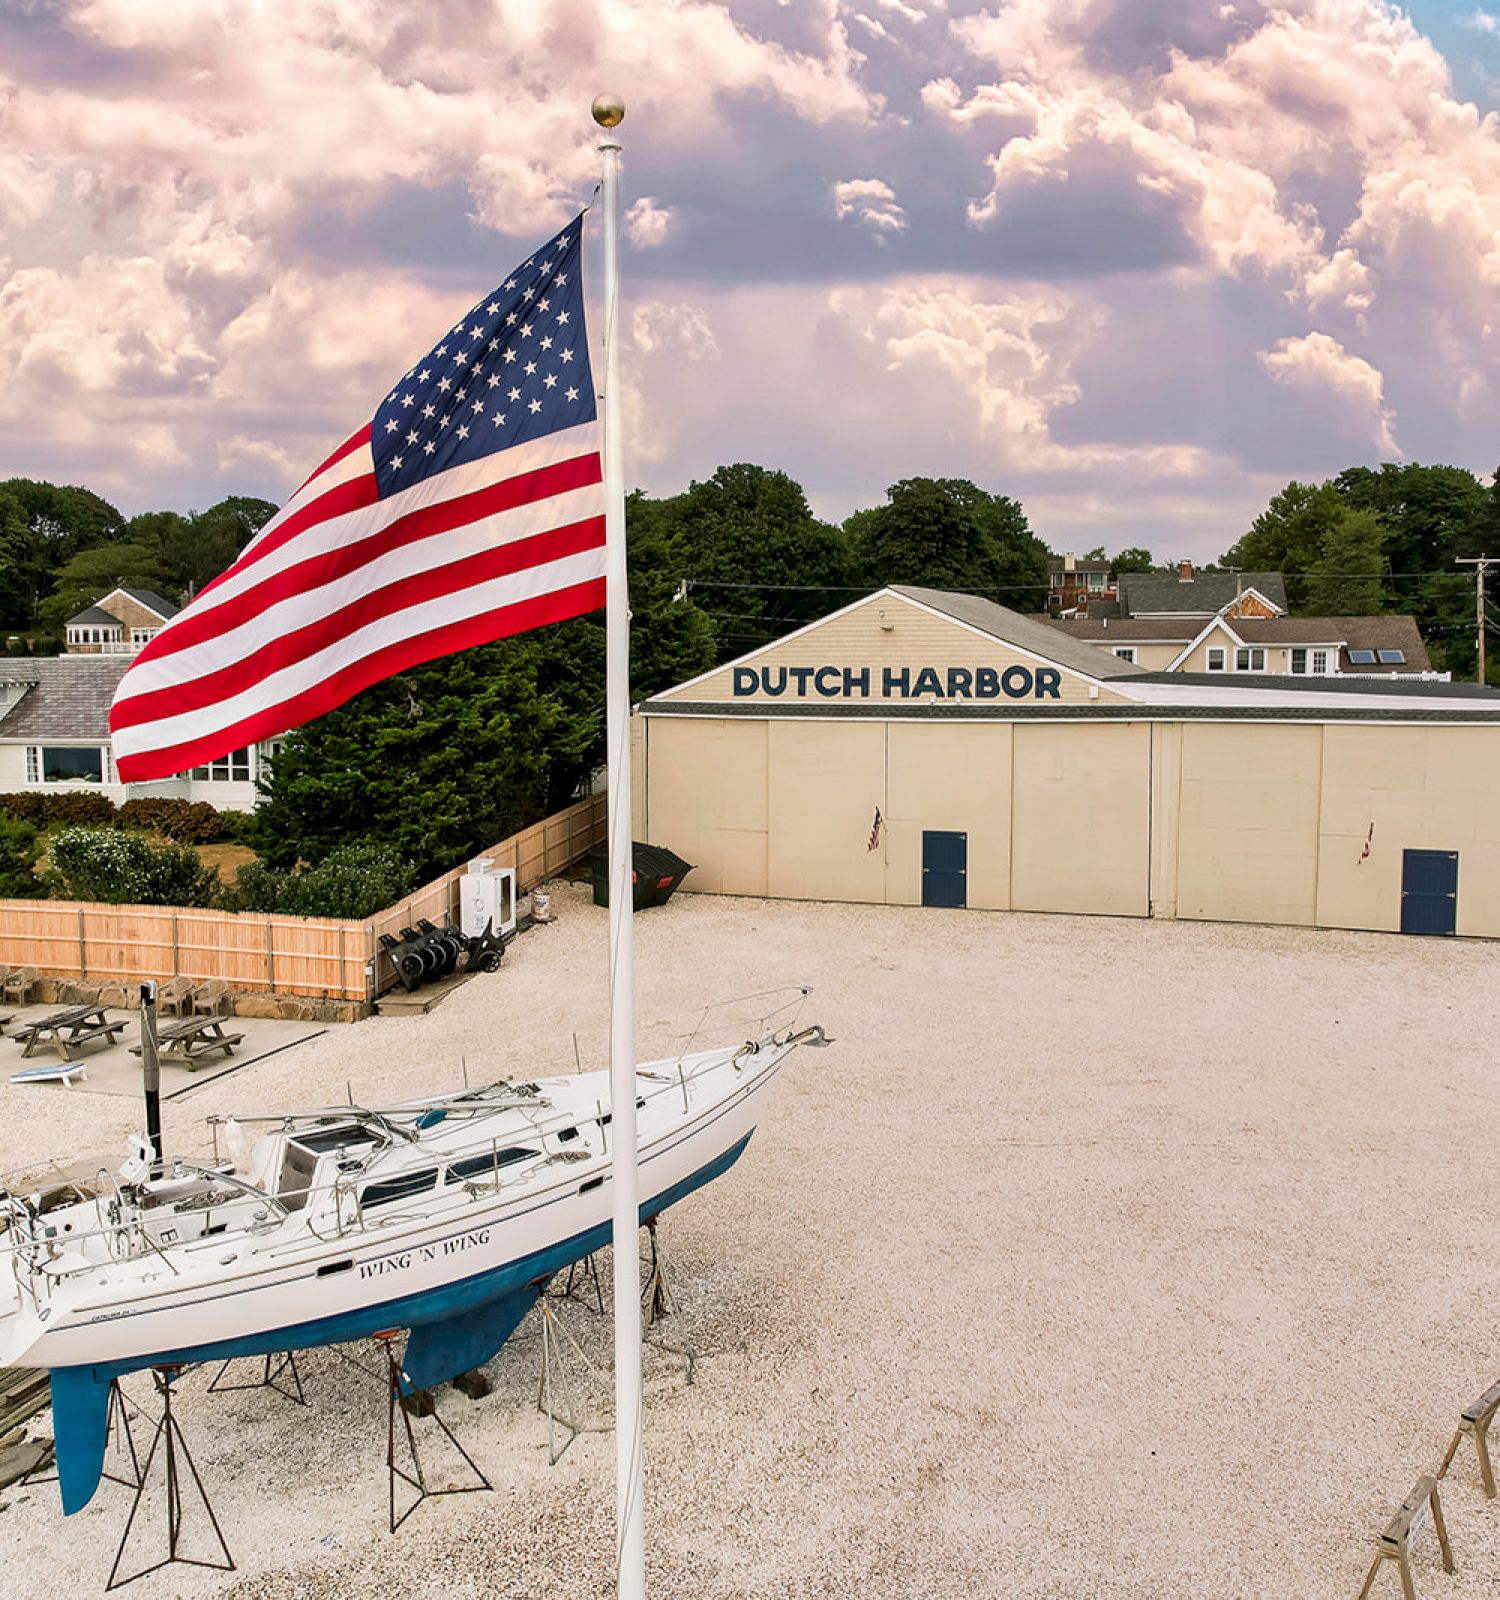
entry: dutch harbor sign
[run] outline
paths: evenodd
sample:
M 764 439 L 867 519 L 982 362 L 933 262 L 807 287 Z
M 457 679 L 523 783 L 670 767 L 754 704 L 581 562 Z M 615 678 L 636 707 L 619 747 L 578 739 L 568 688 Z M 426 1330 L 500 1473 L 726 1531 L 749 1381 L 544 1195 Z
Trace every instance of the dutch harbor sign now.
M 757 696 L 842 700 L 861 699 L 912 700 L 921 698 L 983 700 L 1010 699 L 1060 699 L 1061 671 L 1050 667 L 1030 668 L 1017 664 L 1003 668 L 925 667 L 737 666 L 733 669 L 732 692 L 735 699 Z

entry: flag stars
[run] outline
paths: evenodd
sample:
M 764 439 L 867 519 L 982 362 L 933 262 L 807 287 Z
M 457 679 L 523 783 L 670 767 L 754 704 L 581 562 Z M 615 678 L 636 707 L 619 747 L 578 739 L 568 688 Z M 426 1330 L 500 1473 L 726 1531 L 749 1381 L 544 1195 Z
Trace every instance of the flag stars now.
M 550 336 L 544 336 L 540 342 L 540 348 L 544 350 L 548 350 L 552 347 L 553 341 Z
M 525 338 L 530 338 L 532 333 L 532 325 L 528 322 L 522 324 L 520 329 L 521 335 Z
M 529 404 L 528 409 L 534 414 L 540 412 L 542 408 L 541 400 L 533 399 Z
M 414 430 L 409 430 L 406 436 L 406 441 L 408 445 L 417 443 L 419 438 L 418 433 Z
M 573 358 L 573 352 L 569 349 L 563 349 L 560 354 L 561 360 L 565 363 L 571 362 Z
M 545 297 L 538 301 L 537 310 L 544 312 L 549 309 L 549 301 Z
M 500 383 L 500 378 L 494 374 L 490 374 L 487 379 L 487 386 L 492 389 L 498 387 Z
M 558 313 L 556 320 L 559 325 L 566 325 L 570 319 L 570 315 L 565 309 Z
M 469 435 L 469 430 L 467 426 L 461 424 L 456 431 L 456 435 L 460 440 L 467 439 Z
M 565 286 L 568 280 L 566 274 L 559 273 L 555 280 L 556 286 Z
M 452 386 L 451 381 L 445 377 L 438 381 L 438 388 L 444 392 L 448 391 Z
M 508 397 L 511 402 L 519 400 L 521 391 L 517 388 L 513 387 L 508 392 Z
M 570 387 L 565 391 L 566 397 L 569 401 L 577 401 L 579 392 L 575 387 Z
M 492 416 L 492 421 L 496 426 L 500 426 L 504 424 L 506 419 L 505 414 L 497 410 Z
M 432 455 L 435 451 L 436 446 L 433 441 L 428 440 L 423 446 L 423 452 L 427 455 Z
M 391 469 L 395 471 L 400 469 L 403 463 L 403 458 L 399 455 L 394 455 L 391 459 L 389 464 Z
M 430 369 L 424 368 L 417 374 L 419 382 L 426 382 L 430 377 Z
M 407 394 L 402 397 L 402 407 L 410 407 L 414 402 L 414 398 L 412 394 Z
M 466 388 L 460 387 L 455 394 L 455 401 L 462 401 L 466 395 Z
M 467 361 L 468 357 L 466 352 L 460 350 L 453 355 L 452 359 L 455 364 L 462 365 Z
M 513 363 L 517 358 L 514 349 L 506 349 L 503 353 L 503 360 L 507 363 Z
M 390 419 L 385 425 L 387 433 L 396 431 L 398 424 L 395 419 Z
M 440 357 L 446 354 L 449 347 L 445 344 L 436 348 L 433 355 Z
M 548 373 L 544 378 L 544 384 L 547 389 L 555 388 L 558 380 L 554 374 Z
M 483 413 L 485 402 L 481 399 L 471 403 L 471 410 L 475 413 Z
M 518 314 L 515 312 L 509 312 L 506 317 L 506 326 L 514 326 L 518 320 Z
M 483 328 L 481 324 L 477 323 L 468 331 L 471 338 L 480 338 L 483 333 Z
M 523 292 L 523 298 L 529 301 L 529 300 L 533 298 L 535 291 L 534 287 L 528 286 Z
M 533 361 L 528 361 L 525 366 L 524 371 L 527 376 L 535 375 L 537 368 L 537 364 Z

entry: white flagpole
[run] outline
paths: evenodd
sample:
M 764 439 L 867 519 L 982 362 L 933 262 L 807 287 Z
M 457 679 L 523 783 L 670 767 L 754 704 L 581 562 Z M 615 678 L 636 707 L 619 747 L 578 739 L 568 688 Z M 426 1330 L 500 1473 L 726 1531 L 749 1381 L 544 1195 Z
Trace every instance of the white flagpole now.
M 641 1314 L 638 1257 L 639 1216 L 633 932 L 633 871 L 629 667 L 629 617 L 620 400 L 619 319 L 619 144 L 611 135 L 625 115 L 620 97 L 606 94 L 595 98 L 591 114 L 606 134 L 601 143 L 605 297 L 605 376 L 603 396 L 603 473 L 606 503 L 607 708 L 611 1126 L 613 1157 L 613 1292 L 617 1517 L 617 1594 L 620 1600 L 642 1600 L 645 1594 L 641 1390 Z

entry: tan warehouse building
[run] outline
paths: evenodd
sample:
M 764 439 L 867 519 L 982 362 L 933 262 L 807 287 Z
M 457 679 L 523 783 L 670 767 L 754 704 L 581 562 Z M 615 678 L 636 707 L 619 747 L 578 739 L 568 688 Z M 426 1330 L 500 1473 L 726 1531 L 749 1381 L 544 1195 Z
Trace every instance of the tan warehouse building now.
M 1500 690 L 1437 682 L 1201 675 L 1147 671 L 984 599 L 918 588 L 892 587 L 640 705 L 636 719 L 637 834 L 698 864 L 687 889 L 779 897 L 1226 920 L 1500 937 Z

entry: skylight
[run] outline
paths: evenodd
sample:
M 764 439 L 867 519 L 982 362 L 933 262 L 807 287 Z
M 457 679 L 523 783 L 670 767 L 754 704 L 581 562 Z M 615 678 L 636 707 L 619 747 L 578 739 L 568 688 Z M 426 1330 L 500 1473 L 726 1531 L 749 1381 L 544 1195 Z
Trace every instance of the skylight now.
M 1380 664 L 1397 665 L 1405 664 L 1404 650 L 1397 648 L 1381 649 L 1377 652 Z
M 1351 664 L 1358 665 L 1371 665 L 1376 664 L 1376 652 L 1370 649 L 1353 648 L 1348 651 Z

